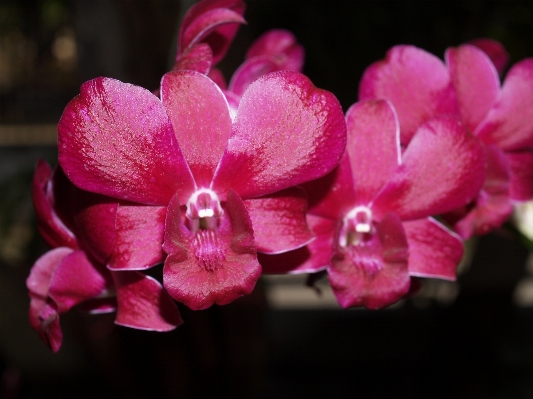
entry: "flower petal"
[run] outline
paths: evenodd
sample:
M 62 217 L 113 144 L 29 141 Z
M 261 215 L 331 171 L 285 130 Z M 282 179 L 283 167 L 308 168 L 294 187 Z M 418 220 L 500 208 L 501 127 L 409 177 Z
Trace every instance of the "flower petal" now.
M 239 66 L 233 75 L 228 86 L 228 90 L 239 96 L 241 96 L 249 85 L 251 83 L 262 75 L 280 70 L 273 58 L 266 56 L 259 56 L 247 60 Z
M 120 205 L 117 212 L 116 227 L 117 236 L 113 253 L 107 265 L 110 270 L 141 270 L 146 269 L 164 261 L 164 255 L 162 248 L 166 211 L 166 207 L 124 205 Z
M 307 245 L 292 251 L 274 255 L 258 254 L 258 258 L 263 270 L 263 274 L 308 273 L 318 272 L 325 269 L 330 265 L 332 257 L 337 226 L 337 221 L 313 215 L 308 215 L 307 220 L 310 227 L 316 238 Z
M 450 73 L 454 88 L 457 94 L 459 112 L 461 119 L 465 124 L 469 132 L 474 132 L 478 126 L 485 117 L 493 105 L 500 91 L 500 84 L 497 70 L 486 54 L 476 47 L 469 45 L 464 45 L 457 48 L 449 48 L 446 52 L 445 57 Z
M 448 70 L 442 61 L 433 55 L 414 46 L 400 45 L 392 48 L 388 51 L 384 60 L 376 62 L 366 69 L 361 80 L 359 91 L 359 100 L 387 99 L 394 105 L 400 123 L 401 143 L 407 145 L 420 125 L 429 119 L 440 114 L 456 114 L 455 95 L 453 91 Z
M 183 323 L 177 305 L 159 283 L 154 279 L 139 272 L 112 272 L 117 292 L 117 313 L 115 323 L 124 326 L 138 329 L 154 331 L 168 331 L 172 330 Z
M 459 236 L 449 230 L 433 218 L 426 218 L 413 221 L 404 222 L 403 226 L 405 230 L 409 247 L 409 274 L 412 276 L 444 279 L 454 281 L 456 278 L 456 270 L 463 254 L 463 242 Z
M 377 309 L 392 304 L 409 292 L 410 282 L 408 271 L 408 242 L 401 221 L 397 215 L 390 213 L 382 218 L 381 222 L 375 225 L 376 233 L 369 239 L 358 245 L 350 245 L 346 248 L 339 247 L 328 270 L 328 277 L 334 293 L 340 305 L 345 308 L 356 306 L 364 306 L 371 309 Z
M 203 187 L 209 187 L 215 170 L 222 156 L 231 131 L 232 122 L 227 101 L 219 87 L 211 80 L 204 75 L 193 71 L 179 71 L 167 73 L 163 78 L 161 84 L 161 97 L 175 131 L 180 147 L 198 186 Z
M 225 213 L 220 222 L 220 226 L 215 230 L 198 230 L 195 234 L 188 230 L 182 222 L 179 202 L 174 198 L 169 205 L 166 222 L 164 249 L 169 255 L 164 263 L 163 278 L 164 286 L 172 297 L 194 310 L 204 309 L 214 304 L 224 305 L 252 291 L 261 273 L 261 267 L 258 262 L 254 242 L 252 224 L 242 200 L 231 189 L 224 209 Z
M 305 192 L 301 189 L 295 187 L 264 197 L 246 200 L 244 202 L 253 225 L 254 229 L 255 246 L 258 251 L 271 254 L 284 252 L 298 248 L 303 246 L 310 242 L 314 237 L 306 222 L 307 199 Z
M 347 110 L 346 118 L 348 138 L 347 143 L 347 152 L 349 157 L 353 179 L 356 185 L 356 192 L 357 202 L 361 204 L 368 204 L 391 178 L 400 163 L 400 133 L 397 118 L 393 108 L 388 101 L 377 100 L 375 101 L 363 101 L 355 104 Z
M 499 74 L 502 74 L 506 67 L 509 60 L 509 55 L 502 44 L 495 40 L 487 38 L 480 38 L 467 42 L 470 44 L 480 49 L 488 55 L 495 67 Z
M 26 281 L 26 285 L 31 294 L 44 298 L 48 297 L 48 292 L 52 276 L 59 263 L 60 263 L 69 255 L 75 251 L 73 249 L 65 247 L 60 247 L 51 250 L 39 257 L 33 266 Z
M 52 349 L 55 354 L 61 348 L 63 335 L 60 326 L 59 319 L 59 315 L 53 303 L 49 303 L 40 297 L 36 297 L 30 294 L 30 304 L 29 317 L 30 325 L 36 330 L 43 341 Z
M 291 71 L 282 71 L 265 75 L 254 81 L 248 88 L 242 97 L 228 144 L 214 179 L 213 188 L 216 192 L 226 192 L 231 186 L 243 199 L 265 195 L 323 176 L 337 165 L 345 149 L 346 137 L 344 117 L 339 102 L 331 93 L 315 88 L 308 78 L 299 73 Z
M 282 29 L 271 29 L 260 36 L 249 48 L 246 55 L 246 59 L 250 59 L 254 57 L 263 56 L 268 56 L 275 57 L 280 67 L 280 70 L 291 70 L 301 72 L 304 61 L 304 48 L 297 41 L 295 37 L 290 31 Z
M 199 43 L 188 49 L 184 54 L 178 55 L 175 63 L 172 69 L 173 71 L 182 70 L 193 70 L 203 74 L 207 74 L 210 72 L 212 64 L 212 51 L 208 44 L 203 43 Z
M 145 89 L 108 78 L 97 78 L 83 84 L 79 95 L 68 104 L 59 122 L 58 131 L 59 162 L 69 178 L 80 188 L 121 199 L 156 205 L 166 205 L 174 193 L 179 192 L 185 199 L 195 187 L 187 165 L 177 143 L 173 129 L 163 106 L 157 97 Z
M 442 213 L 466 205 L 476 197 L 483 183 L 485 176 L 485 166 L 486 158 L 484 149 L 477 139 L 471 135 L 466 133 L 463 126 L 453 118 L 435 118 L 425 124 L 419 129 L 404 153 L 402 163 L 393 177 L 376 199 L 372 207 L 376 218 L 390 210 L 396 213 L 404 220 L 418 219 Z
M 510 199 L 517 201 L 527 201 L 533 199 L 533 150 L 524 150 L 526 151 L 514 152 L 507 152 L 506 155 L 509 168 L 510 184 Z

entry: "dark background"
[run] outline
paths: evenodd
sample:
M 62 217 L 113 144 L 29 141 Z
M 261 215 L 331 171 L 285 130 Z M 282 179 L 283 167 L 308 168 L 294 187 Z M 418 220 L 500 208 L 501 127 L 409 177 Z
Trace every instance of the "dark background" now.
M 373 312 L 362 310 L 314 310 L 269 308 L 265 297 L 266 283 L 261 283 L 253 294 L 230 305 L 195 313 L 182 308 L 185 324 L 169 334 L 150 333 L 113 326 L 113 315 L 89 316 L 74 310 L 63 316 L 64 346 L 56 356 L 47 349 L 27 323 L 28 300 L 24 282 L 34 260 L 46 250 L 35 231 L 28 186 L 37 157 L 56 162 L 55 146 L 21 144 L 0 147 L 0 398 L 226 398 L 354 398 L 533 398 L 533 309 L 517 305 L 513 299 L 516 284 L 529 275 L 525 267 L 528 250 L 505 228 L 479 240 L 469 269 L 461 275 L 457 299 L 448 304 L 431 298 L 422 303 L 410 299 L 397 308 Z M 154 89 L 172 63 L 181 12 L 190 3 L 166 0 L 54 0 L 40 1 L 0 0 L 0 126 L 56 124 L 66 103 L 77 94 L 83 81 L 102 75 Z M 345 110 L 357 100 L 358 81 L 368 64 L 384 57 L 386 50 L 395 44 L 414 44 L 442 57 L 445 49 L 478 37 L 490 37 L 501 41 L 511 54 L 511 64 L 533 54 L 533 1 L 334 1 L 249 0 L 245 16 L 249 24 L 242 27 L 226 59 L 220 65 L 227 78 L 242 61 L 247 46 L 264 31 L 273 28 L 289 28 L 306 49 L 305 72 L 317 86 L 335 92 Z

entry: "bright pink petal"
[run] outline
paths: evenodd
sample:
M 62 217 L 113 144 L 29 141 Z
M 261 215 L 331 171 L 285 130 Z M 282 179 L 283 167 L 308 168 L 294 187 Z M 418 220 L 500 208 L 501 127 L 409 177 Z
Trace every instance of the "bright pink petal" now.
M 507 151 L 521 150 L 527 148 L 533 148 L 533 58 L 529 58 L 514 65 L 507 74 L 498 99 L 485 120 L 479 127 L 476 133 L 481 140 L 487 144 L 494 144 Z
M 78 245 L 75 237 L 54 210 L 53 190 L 50 186 L 53 182 L 51 181 L 53 173 L 51 168 L 44 160 L 39 160 L 37 164 L 32 183 L 31 191 L 39 232 L 45 241 L 53 248 L 62 246 L 77 249 Z
M 476 197 L 483 183 L 485 176 L 485 167 L 486 158 L 484 149 L 477 139 L 471 135 L 466 133 L 463 126 L 453 118 L 436 118 L 426 123 L 419 129 L 404 153 L 403 160 L 395 175 L 376 199 L 372 207 L 376 217 L 390 211 L 397 213 L 404 220 L 409 220 L 422 218 L 442 213 L 466 205 Z
M 350 160 L 351 169 L 356 188 L 356 195 L 358 204 L 368 204 L 391 178 L 400 163 L 400 142 L 398 121 L 394 110 L 389 102 L 382 100 L 375 101 L 363 101 L 355 104 L 347 110 L 346 118 L 348 138 L 346 150 Z
M 230 190 L 224 210 L 225 214 L 216 230 L 198 230 L 195 234 L 188 230 L 182 222 L 179 202 L 175 198 L 171 201 L 167 213 L 164 248 L 169 255 L 165 262 L 163 273 L 164 286 L 172 297 L 194 310 L 204 309 L 214 304 L 224 305 L 252 291 L 261 273 L 261 267 L 258 262 L 254 242 L 252 224 L 243 202 L 234 192 Z
M 509 55 L 502 44 L 492 39 L 486 38 L 480 38 L 467 42 L 476 47 L 477 47 L 483 51 L 488 55 L 495 67 L 499 74 L 502 74 L 506 67 L 508 63 L 509 59 Z
M 108 263 L 109 270 L 140 270 L 149 268 L 164 261 L 164 254 L 162 248 L 164 233 L 164 226 L 166 214 L 166 207 L 124 205 L 120 205 L 117 212 L 116 227 L 117 238 L 113 253 Z
M 117 313 L 115 323 L 124 326 L 138 329 L 154 331 L 168 331 L 172 330 L 183 323 L 177 305 L 159 283 L 153 278 L 138 272 L 112 272 L 115 283 L 117 292 Z
M 487 55 L 479 49 L 470 45 L 464 45 L 457 48 L 449 48 L 446 52 L 445 56 L 449 69 L 454 88 L 457 94 L 459 113 L 461 118 L 469 132 L 474 132 L 478 126 L 485 117 L 493 105 L 500 91 L 500 84 L 497 70 L 492 63 Z
M 314 237 L 306 222 L 307 199 L 304 190 L 297 188 L 290 188 L 274 194 L 264 197 L 246 200 L 244 202 L 253 225 L 254 229 L 255 246 L 258 251 L 271 254 L 285 252 L 303 246 L 311 241 Z
M 180 46 L 179 54 L 183 52 L 189 47 L 200 42 L 205 42 L 213 49 L 213 64 L 218 63 L 223 57 L 237 32 L 240 24 L 247 23 L 242 16 L 245 8 L 243 1 L 214 1 L 201 1 L 191 8 L 184 19 L 181 27 L 179 40 Z
M 80 188 L 117 198 L 156 205 L 166 205 L 174 193 L 179 192 L 185 199 L 195 186 L 187 165 L 177 143 L 173 129 L 163 106 L 157 97 L 145 89 L 108 78 L 97 78 L 83 84 L 79 95 L 68 104 L 59 122 L 58 131 L 59 162 L 69 178 Z
M 444 279 L 454 281 L 456 278 L 456 269 L 463 255 L 463 242 L 459 236 L 449 230 L 433 218 L 428 218 L 419 220 L 404 222 L 403 224 L 407 237 L 409 248 L 409 274 L 413 276 Z
M 47 252 L 38 259 L 37 260 L 31 270 L 26 282 L 26 286 L 31 293 L 42 298 L 48 297 L 48 292 L 53 273 L 59 264 L 69 255 L 75 252 L 73 249 L 65 247 L 60 247 Z
M 509 169 L 506 155 L 495 146 L 487 146 L 487 171 L 485 180 L 482 188 L 474 202 L 468 205 L 464 210 L 460 209 L 456 210 L 450 214 L 445 216 L 446 220 L 453 224 L 453 228 L 459 235 L 465 239 L 469 238 L 474 235 L 481 235 L 500 227 L 509 217 L 512 211 L 512 207 L 509 195 Z
M 211 182 L 215 170 L 223 154 L 231 129 L 232 123 L 227 102 L 220 88 L 211 80 L 202 74 L 191 71 L 168 72 L 163 78 L 161 84 L 161 98 L 170 118 L 181 149 L 193 174 L 195 180 L 198 187 L 208 187 Z
M 509 168 L 510 186 L 510 199 L 517 201 L 527 201 L 533 199 L 533 151 L 527 150 L 528 151 L 514 152 L 507 152 L 506 155 Z
M 330 265 L 335 245 L 334 241 L 336 235 L 337 221 L 318 216 L 308 215 L 307 220 L 310 227 L 316 238 L 306 246 L 295 250 L 279 254 L 273 255 L 258 254 L 258 258 L 263 270 L 263 274 L 307 273 L 312 273 L 326 269 Z
M 212 51 L 208 44 L 203 43 L 199 43 L 188 49 L 185 53 L 178 56 L 172 69 L 173 71 L 182 70 L 192 70 L 204 74 L 208 74 L 212 65 Z
M 376 233 L 363 242 L 343 248 L 339 247 L 328 270 L 329 280 L 335 295 L 340 305 L 345 308 L 356 306 L 364 306 L 371 309 L 377 309 L 392 304 L 397 301 L 409 291 L 410 281 L 408 270 L 408 244 L 401 220 L 395 214 L 386 214 L 380 222 L 375 225 Z
M 111 283 L 109 272 L 102 266 L 92 263 L 87 257 L 83 251 L 74 251 L 63 259 L 57 266 L 50 281 L 49 291 L 49 295 L 57 305 L 58 312 L 62 313 L 85 300 L 92 298 L 103 293 Z
M 300 72 L 302 69 L 304 61 L 304 47 L 298 44 L 295 37 L 290 31 L 282 29 L 273 29 L 266 32 L 257 39 L 249 48 L 246 55 L 246 59 L 250 59 L 254 57 L 265 56 L 275 57 L 280 66 L 280 70 L 292 70 Z
M 247 198 L 265 195 L 323 176 L 337 165 L 345 149 L 346 137 L 344 117 L 339 103 L 331 93 L 316 88 L 305 75 L 290 71 L 283 71 L 264 75 L 251 84 L 242 97 L 227 147 L 214 179 L 213 188 L 216 192 L 226 192 L 231 186 L 242 198 Z
M 278 66 L 272 58 L 267 56 L 259 56 L 247 60 L 242 64 L 238 68 L 233 75 L 227 89 L 239 96 L 242 96 L 248 85 L 261 76 L 267 73 L 274 72 L 279 70 Z
M 32 296 L 30 293 L 30 304 L 29 317 L 30 325 L 36 330 L 43 341 L 56 353 L 61 347 L 63 335 L 60 326 L 59 319 L 59 315 L 53 303 L 48 303 L 43 298 Z
M 456 110 L 455 96 L 451 84 L 449 73 L 443 62 L 432 54 L 413 46 L 402 45 L 391 48 L 387 53 L 385 60 L 374 63 L 364 72 L 359 89 L 359 100 L 387 99 L 394 105 L 400 122 L 401 142 L 405 145 L 409 143 L 419 126 L 429 119 L 440 114 L 454 114 Z

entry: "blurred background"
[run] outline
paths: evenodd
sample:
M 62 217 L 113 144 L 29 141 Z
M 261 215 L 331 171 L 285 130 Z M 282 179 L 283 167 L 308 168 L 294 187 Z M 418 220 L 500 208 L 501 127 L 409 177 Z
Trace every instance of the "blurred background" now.
M 306 287 L 303 278 L 272 277 L 262 279 L 254 293 L 227 306 L 196 312 L 181 309 L 185 324 L 171 333 L 150 333 L 114 326 L 114 315 L 89 316 L 75 309 L 60 318 L 65 337 L 62 349 L 55 355 L 42 343 L 27 321 L 28 298 L 24 282 L 35 259 L 47 249 L 36 233 L 29 188 L 35 162 L 39 157 L 56 164 L 56 125 L 67 102 L 77 94 L 83 81 L 99 76 L 112 77 L 153 90 L 158 87 L 161 76 L 170 69 L 176 50 L 176 36 L 183 13 L 194 1 L 157 0 L 0 0 L 0 398 L 228 398 L 356 398 L 533 398 L 533 267 L 527 247 L 507 227 L 468 244 L 468 252 L 458 284 L 430 282 L 422 287 L 421 294 L 382 311 L 340 310 L 323 280 L 318 282 L 319 291 Z M 411 43 L 442 57 L 445 49 L 484 36 L 501 41 L 510 53 L 512 63 L 533 55 L 533 1 L 517 1 L 247 0 L 246 21 L 227 56 L 220 66 L 228 79 L 243 59 L 247 47 L 261 34 L 271 28 L 289 28 L 306 49 L 305 72 L 317 86 L 335 92 L 345 110 L 357 100 L 358 81 L 367 65 L 383 57 L 391 45 Z

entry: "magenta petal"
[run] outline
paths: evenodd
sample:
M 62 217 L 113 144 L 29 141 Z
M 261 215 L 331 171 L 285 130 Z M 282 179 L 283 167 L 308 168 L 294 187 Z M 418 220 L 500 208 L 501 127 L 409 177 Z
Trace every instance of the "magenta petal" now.
M 115 283 L 117 292 L 117 313 L 115 323 L 124 326 L 138 329 L 154 331 L 168 331 L 172 330 L 183 323 L 177 305 L 159 283 L 154 279 L 141 273 L 124 271 L 124 272 L 112 272 Z
M 465 132 L 464 126 L 452 118 L 436 118 L 423 125 L 416 133 L 404 154 L 402 163 L 391 180 L 375 200 L 372 208 L 378 218 L 380 214 L 392 211 L 396 213 L 404 220 L 424 218 L 431 215 L 436 215 L 466 205 L 477 196 L 485 177 L 485 166 L 486 158 L 484 149 L 476 138 Z
M 232 122 L 227 101 L 219 87 L 211 80 L 204 75 L 193 71 L 178 71 L 167 73 L 163 78 L 161 84 L 161 98 L 170 118 L 181 149 L 196 182 L 199 187 L 208 187 L 211 182 L 215 170 L 223 154 L 231 130 Z
M 113 253 L 108 263 L 108 268 L 112 270 L 139 270 L 146 269 L 163 262 L 164 258 L 162 247 L 164 232 L 164 226 L 166 214 L 166 207 L 124 205 L 120 205 L 117 212 L 116 227 L 117 237 Z
M 268 56 L 275 57 L 280 66 L 280 70 L 291 70 L 301 72 L 304 60 L 304 47 L 298 44 L 295 37 L 290 31 L 282 29 L 273 29 L 266 32 L 257 39 L 249 48 L 246 55 L 246 59 L 250 59 L 254 57 L 263 56 Z
M 37 164 L 31 187 L 32 198 L 35 210 L 37 222 L 37 226 L 42 237 L 51 247 L 57 247 L 64 246 L 75 249 L 78 247 L 76 238 L 70 230 L 65 225 L 55 211 L 53 202 L 51 184 L 53 184 L 52 180 L 52 169 L 45 161 L 39 160 Z
M 188 230 L 182 222 L 179 202 L 174 198 L 169 205 L 166 222 L 164 249 L 169 255 L 165 262 L 163 273 L 164 286 L 172 297 L 194 310 L 204 309 L 214 304 L 224 305 L 252 291 L 261 274 L 261 267 L 258 262 L 254 245 L 253 228 L 244 204 L 235 192 L 230 190 L 222 218 L 217 230 L 199 230 L 194 233 Z
M 403 223 L 409 246 L 409 274 L 412 276 L 433 278 L 437 278 L 454 281 L 456 278 L 456 269 L 463 255 L 463 242 L 459 236 L 449 230 L 433 218 L 427 218 Z
M 59 315 L 53 303 L 48 303 L 43 298 L 32 296 L 30 293 L 30 304 L 29 317 L 30 325 L 36 330 L 43 341 L 56 353 L 61 347 L 63 335 L 60 326 L 59 319 Z
M 312 215 L 308 215 L 307 220 L 310 227 L 316 238 L 306 246 L 295 250 L 279 254 L 273 255 L 258 254 L 258 258 L 263 270 L 263 274 L 307 273 L 312 273 L 326 269 L 330 264 L 333 253 L 334 243 L 338 222 L 335 220 Z
M 457 48 L 449 48 L 446 52 L 445 56 L 449 69 L 454 88 L 457 94 L 459 113 L 469 132 L 474 132 L 493 105 L 500 91 L 500 84 L 498 74 L 496 69 L 486 54 L 476 47 L 469 45 L 464 45 Z
M 314 237 L 306 222 L 307 199 L 304 190 L 297 188 L 290 188 L 274 194 L 264 197 L 246 200 L 244 202 L 253 225 L 254 229 L 255 246 L 258 251 L 271 254 L 285 252 L 303 246 L 311 241 Z
M 223 91 L 227 89 L 227 84 L 223 74 L 220 69 L 216 68 L 212 68 L 209 72 L 207 76 L 217 84 Z
M 195 18 L 184 20 L 180 34 L 180 52 L 202 41 L 207 43 L 213 49 L 213 65 L 222 59 L 235 35 L 240 24 L 247 23 L 242 16 L 244 9 L 243 5 L 242 9 L 233 10 L 229 8 L 219 8 L 205 9 L 200 13 L 195 13 Z
M 355 104 L 347 110 L 346 118 L 348 138 L 346 150 L 349 156 L 353 180 L 356 185 L 357 203 L 368 204 L 391 178 L 400 163 L 400 142 L 398 121 L 394 110 L 389 102 L 382 100 L 375 101 L 363 101 Z
M 247 198 L 265 195 L 323 176 L 337 165 L 345 149 L 346 131 L 343 112 L 338 101 L 331 93 L 316 88 L 306 76 L 292 71 L 283 71 L 264 75 L 251 84 L 242 97 L 228 144 L 214 179 L 213 188 L 216 192 L 226 192 L 231 186 L 242 198 Z
M 47 252 L 38 259 L 37 260 L 32 268 L 26 281 L 26 285 L 31 294 L 44 298 L 48 297 L 48 292 L 53 273 L 59 264 L 69 255 L 75 252 L 73 249 L 65 247 L 60 247 Z
M 387 99 L 394 105 L 399 119 L 402 144 L 407 145 L 420 125 L 434 116 L 441 114 L 452 114 L 456 113 L 455 95 L 452 88 L 449 73 L 443 62 L 432 54 L 413 46 L 402 45 L 393 47 L 387 52 L 385 60 L 374 63 L 364 72 L 359 89 L 359 100 Z
M 335 295 L 340 305 L 345 308 L 356 306 L 364 306 L 371 309 L 377 309 L 392 304 L 397 301 L 409 291 L 410 283 L 410 277 L 408 271 L 408 242 L 401 221 L 397 215 L 390 213 L 383 217 L 380 223 L 375 225 L 376 231 L 369 239 L 357 245 L 350 245 L 345 248 L 339 247 L 332 260 L 332 264 L 328 269 L 329 280 Z
M 481 140 L 488 144 L 494 144 L 507 151 L 519 150 L 533 147 L 533 58 L 529 58 L 514 65 L 507 74 L 499 96 L 495 104 L 485 120 L 479 127 L 476 133 Z
M 212 51 L 208 44 L 200 43 L 193 46 L 183 54 L 178 56 L 173 67 L 173 71 L 182 70 L 193 70 L 203 74 L 208 74 L 212 65 Z
M 514 152 L 507 152 L 506 155 L 509 168 L 510 184 L 510 199 L 517 201 L 525 201 L 533 199 L 533 151 L 527 150 L 528 151 Z
M 495 67 L 499 74 L 502 74 L 506 67 L 509 60 L 509 55 L 502 44 L 492 39 L 486 38 L 480 38 L 467 42 L 470 44 L 480 49 L 488 55 Z
M 279 70 L 278 66 L 272 58 L 267 56 L 259 56 L 247 60 L 236 70 L 232 77 L 228 87 L 228 90 L 241 97 L 249 84 L 264 74 Z
M 117 198 L 156 205 L 166 205 L 174 193 L 179 192 L 185 199 L 195 187 L 191 174 L 178 146 L 174 132 L 165 110 L 158 98 L 145 89 L 108 78 L 97 78 L 83 84 L 79 95 L 68 104 L 59 122 L 58 131 L 59 162 L 69 178 L 80 188 Z
M 83 251 L 74 251 L 63 259 L 57 266 L 50 281 L 49 291 L 49 295 L 57 305 L 58 312 L 62 313 L 85 300 L 92 298 L 103 293 L 110 284 L 110 276 L 108 271 L 102 266 L 96 265 L 87 259 L 87 257 Z

